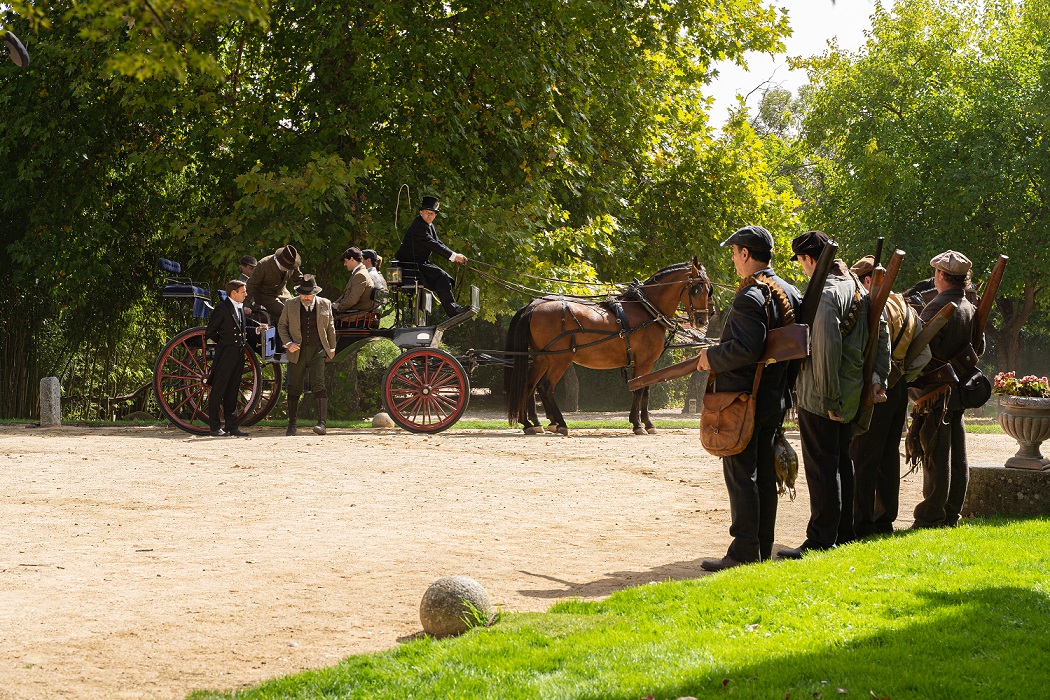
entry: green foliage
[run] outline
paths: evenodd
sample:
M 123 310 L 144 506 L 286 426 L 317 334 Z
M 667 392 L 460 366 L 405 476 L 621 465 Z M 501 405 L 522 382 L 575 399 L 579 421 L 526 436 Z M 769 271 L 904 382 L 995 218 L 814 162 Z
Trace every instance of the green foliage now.
M 1050 640 L 1050 558 L 1044 548 L 1029 546 L 1050 536 L 1050 520 L 975 522 L 956 529 L 909 533 L 809 556 L 802 561 L 754 565 L 690 581 L 658 583 L 621 591 L 599 604 L 571 600 L 557 604 L 546 614 L 508 614 L 492 629 L 475 629 L 454 640 L 419 640 L 382 653 L 349 657 L 336 666 L 275 680 L 235 694 L 237 698 L 361 697 L 598 698 L 616 699 L 743 696 L 768 698 L 829 696 L 1021 698 L 1037 696 L 1050 680 L 1043 651 Z M 201 692 L 189 696 L 197 700 L 228 696 Z
M 1021 328 L 1037 304 L 1043 305 L 1050 254 L 1043 242 L 1050 233 L 1047 203 L 1050 192 L 1050 140 L 1046 137 L 1050 108 L 1045 86 L 1050 73 L 1050 4 L 1045 0 L 981 2 L 953 0 L 902 0 L 889 9 L 877 5 L 869 40 L 855 55 L 837 49 L 805 63 L 815 86 L 803 130 L 819 173 L 807 217 L 812 224 L 837 234 L 845 244 L 843 252 L 851 260 L 869 252 L 877 235 L 908 252 L 905 273 L 911 280 L 929 276 L 928 259 L 947 248 L 964 251 L 975 262 L 974 275 L 983 280 L 1000 253 L 1011 255 L 999 306 L 1003 316 L 997 336 L 1001 361 L 1016 367 Z

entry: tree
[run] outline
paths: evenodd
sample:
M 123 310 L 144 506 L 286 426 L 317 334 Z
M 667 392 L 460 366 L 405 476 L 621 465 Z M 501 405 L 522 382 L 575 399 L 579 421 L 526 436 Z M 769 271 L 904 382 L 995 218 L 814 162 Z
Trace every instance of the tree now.
M 1037 306 L 1045 305 L 1050 254 L 1044 244 L 1050 225 L 1047 206 L 1050 193 L 1050 144 L 1046 129 L 1050 108 L 1045 86 L 1050 75 L 1050 4 L 1045 0 L 998 0 L 982 3 L 957 0 L 901 0 L 890 10 L 877 5 L 868 42 L 854 55 L 836 49 L 807 63 L 815 89 L 803 131 L 819 174 L 808 216 L 812 224 L 842 236 L 847 254 L 859 256 L 869 251 L 876 235 L 908 251 L 908 270 L 919 277 L 929 275 L 928 259 L 946 248 L 960 249 L 973 259 L 976 278 L 984 278 L 1001 251 L 1011 255 L 1006 281 L 999 294 L 1000 323 L 991 330 L 1000 367 L 1017 368 L 1022 328 Z

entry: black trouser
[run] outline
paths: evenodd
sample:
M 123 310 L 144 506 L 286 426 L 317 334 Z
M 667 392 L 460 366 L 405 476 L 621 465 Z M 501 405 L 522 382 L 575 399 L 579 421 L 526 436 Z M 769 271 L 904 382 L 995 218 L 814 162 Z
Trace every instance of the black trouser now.
M 441 268 L 428 262 L 419 265 L 419 273 L 426 287 L 435 293 L 447 315 L 452 316 L 456 306 L 452 290 L 453 284 L 453 278 Z
M 869 429 L 864 433 L 853 438 L 849 453 L 853 463 L 855 475 L 854 510 L 854 525 L 857 537 L 863 537 L 878 533 L 887 534 L 893 532 L 893 523 L 898 516 L 900 481 L 900 444 L 908 406 L 908 393 L 906 381 L 900 380 L 891 388 L 887 390 L 887 401 L 874 405 Z
M 925 465 L 923 473 L 923 499 L 914 510 L 916 525 L 930 527 L 957 525 L 959 520 L 968 480 L 968 469 L 965 438 L 964 410 L 948 410 L 944 416 L 944 422 L 938 427 L 931 463 Z
M 245 360 L 244 348 L 238 345 L 220 346 L 216 350 L 209 382 L 211 386 L 208 407 L 209 426 L 213 430 L 220 429 L 220 407 L 224 408 L 225 428 L 227 432 L 237 430 L 237 402 Z
M 325 383 L 325 361 L 327 353 L 322 345 L 318 344 L 301 346 L 296 362 L 288 364 L 288 397 L 298 400 L 303 393 L 305 380 L 308 374 L 310 388 L 315 398 L 327 398 Z
M 751 440 L 741 453 L 723 458 L 723 471 L 728 491 L 731 510 L 730 534 L 733 538 L 727 553 L 732 558 L 745 563 L 769 559 L 772 552 L 778 501 L 778 497 L 774 464 L 774 440 L 776 432 L 783 420 L 783 411 L 777 410 L 760 418 L 756 411 L 755 427 Z
M 853 466 L 849 456 L 852 428 L 852 424 L 835 421 L 825 415 L 821 416 L 799 408 L 798 417 L 806 478 L 810 496 L 811 514 L 807 530 L 807 539 L 803 546 L 809 548 L 826 548 L 851 541 L 855 538 L 853 523 L 853 495 L 854 487 Z

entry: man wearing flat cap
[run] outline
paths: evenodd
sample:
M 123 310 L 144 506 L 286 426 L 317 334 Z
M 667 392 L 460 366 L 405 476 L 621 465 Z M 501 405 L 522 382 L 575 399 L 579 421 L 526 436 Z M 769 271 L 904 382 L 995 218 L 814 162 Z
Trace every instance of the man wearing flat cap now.
M 437 197 L 429 196 L 422 198 L 421 207 L 417 216 L 405 232 L 403 242 L 395 254 L 395 260 L 417 266 L 419 275 L 426 287 L 436 293 L 444 311 L 449 318 L 464 312 L 469 308 L 456 305 L 452 291 L 453 278 L 441 268 L 429 261 L 432 252 L 452 262 L 463 264 L 467 262 L 466 256 L 453 251 L 439 240 L 433 223 L 438 214 L 439 202 Z
M 857 537 L 892 533 L 899 508 L 900 474 L 900 443 L 909 403 L 907 384 L 919 374 L 932 356 L 927 345 L 906 367 L 904 363 L 913 339 L 923 326 L 918 313 L 911 308 L 901 294 L 890 292 L 884 310 L 891 346 L 891 369 L 886 390 L 887 400 L 874 404 L 869 429 L 853 438 L 849 449 L 855 472 L 854 525 Z M 874 255 L 860 258 L 850 269 L 870 294 L 874 269 Z
M 811 354 L 803 361 L 795 387 L 798 403 L 797 409 L 804 465 L 811 507 L 806 539 L 800 547 L 779 550 L 778 557 L 796 559 L 811 550 L 824 550 L 856 539 L 853 523 L 854 473 L 849 453 L 853 421 L 859 409 L 862 391 L 870 389 L 881 392 L 890 371 L 889 339 L 884 320 L 880 322 L 880 342 L 873 377 L 863 377 L 864 349 L 868 339 L 869 298 L 859 281 L 842 260 L 836 260 L 825 282 L 816 316 L 811 329 Z M 817 262 L 830 239 L 821 231 L 809 231 L 795 238 L 791 246 L 807 277 L 813 277 Z
M 247 283 L 258 264 L 258 261 L 253 256 L 245 255 L 239 260 L 240 278 L 241 281 Z
M 968 468 L 963 417 L 965 408 L 961 402 L 957 384 L 938 371 L 950 366 L 958 373 L 966 366 L 974 365 L 978 356 L 984 352 L 984 337 L 977 339 L 977 347 L 972 346 L 976 309 L 964 293 L 970 281 L 971 261 L 961 253 L 949 249 L 931 259 L 930 264 L 934 269 L 934 284 L 939 294 L 922 310 L 921 320 L 928 323 L 947 303 L 955 302 L 957 310 L 930 343 L 931 359 L 911 389 L 911 398 L 916 403 L 907 440 L 909 460 L 921 462 L 923 469 L 923 500 L 915 507 L 913 528 L 955 526 L 959 521 L 968 480 Z
M 298 286 L 303 280 L 303 275 L 300 270 L 301 258 L 293 245 L 286 245 L 276 250 L 272 255 L 264 257 L 255 268 L 247 282 L 248 303 L 255 308 L 264 308 L 269 315 L 272 325 L 276 325 L 285 307 L 285 302 L 293 297 L 286 288 L 289 282 Z
M 775 274 L 770 264 L 774 242 L 768 231 L 760 226 L 747 226 L 736 231 L 721 246 L 731 248 L 731 259 L 741 280 L 718 344 L 701 350 L 698 368 L 711 370 L 713 380 L 711 391 L 752 391 L 759 359 L 763 352 L 769 330 L 792 322 L 801 300 L 798 290 Z M 725 556 L 719 560 L 703 560 L 701 567 L 713 571 L 769 559 L 772 553 L 777 507 L 777 489 L 774 462 L 774 440 L 790 402 L 789 363 L 775 363 L 764 369 L 757 391 L 753 434 L 743 452 L 723 458 L 723 469 L 731 507 L 730 535 L 733 539 Z
M 334 358 L 336 350 L 336 338 L 332 305 L 328 299 L 317 296 L 323 289 L 317 286 L 313 275 L 304 275 L 302 283 L 294 289 L 299 296 L 287 301 L 278 326 L 278 332 L 287 352 L 288 368 L 288 393 L 287 406 L 289 422 L 285 435 L 294 436 L 297 429 L 297 411 L 307 373 L 317 409 L 317 424 L 312 430 L 319 435 L 326 435 L 327 399 L 324 367 L 325 361 Z

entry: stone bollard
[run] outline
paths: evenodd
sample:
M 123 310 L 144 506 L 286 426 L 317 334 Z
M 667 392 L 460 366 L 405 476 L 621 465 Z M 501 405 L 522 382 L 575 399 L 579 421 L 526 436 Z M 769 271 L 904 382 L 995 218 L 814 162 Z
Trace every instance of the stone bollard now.
M 379 412 L 372 418 L 372 427 L 377 428 L 392 428 L 397 427 L 391 417 L 386 412 Z
M 39 402 L 40 406 L 40 423 L 41 427 L 61 426 L 61 388 L 57 377 L 46 377 L 40 380 Z

